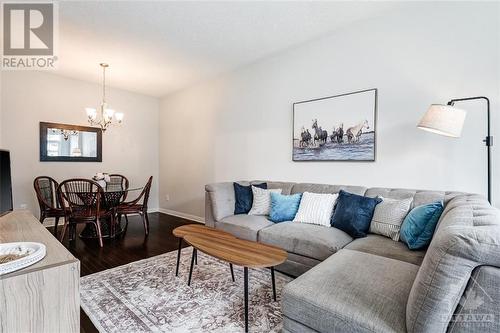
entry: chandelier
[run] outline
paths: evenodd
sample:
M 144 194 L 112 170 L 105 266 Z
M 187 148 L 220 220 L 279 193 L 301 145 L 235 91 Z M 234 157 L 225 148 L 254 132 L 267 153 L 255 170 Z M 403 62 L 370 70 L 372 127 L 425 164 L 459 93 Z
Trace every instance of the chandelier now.
M 79 132 L 75 130 L 56 129 L 52 129 L 52 133 L 55 134 L 61 134 L 66 142 L 68 140 L 70 136 L 75 136 L 79 134 Z
M 105 63 L 99 63 L 103 71 L 103 92 L 102 101 L 99 108 L 100 117 L 98 119 L 97 109 L 93 108 L 85 108 L 88 120 L 91 125 L 95 125 L 100 127 L 103 132 L 112 124 L 114 119 L 119 125 L 123 122 L 124 114 L 122 113 L 116 112 L 112 109 L 108 108 L 108 105 L 106 101 L 106 90 L 105 81 L 106 69 L 110 66 Z

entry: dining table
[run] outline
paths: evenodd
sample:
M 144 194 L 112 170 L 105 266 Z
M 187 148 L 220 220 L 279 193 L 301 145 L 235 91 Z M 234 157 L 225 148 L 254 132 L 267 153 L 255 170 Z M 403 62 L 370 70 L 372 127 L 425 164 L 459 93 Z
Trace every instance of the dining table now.
M 143 187 L 133 187 L 125 189 L 115 186 L 103 187 L 104 197 L 101 202 L 101 208 L 107 211 L 111 211 L 114 214 L 113 210 L 122 203 L 126 201 L 130 194 L 139 193 L 143 190 Z M 123 233 L 124 229 L 121 225 L 121 221 L 118 221 L 118 223 L 113 234 L 111 234 L 111 218 L 103 218 L 100 220 L 101 224 L 101 229 L 102 237 L 107 239 L 116 237 Z M 80 238 L 85 239 L 98 239 L 97 232 L 93 224 L 86 224 L 85 226 L 79 235 Z

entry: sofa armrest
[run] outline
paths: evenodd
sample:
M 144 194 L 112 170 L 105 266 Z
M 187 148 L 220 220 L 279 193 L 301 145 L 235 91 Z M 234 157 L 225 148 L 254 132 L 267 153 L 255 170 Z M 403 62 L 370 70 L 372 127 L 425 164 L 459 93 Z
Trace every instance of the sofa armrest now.
M 206 191 L 205 194 L 205 224 L 208 228 L 209 227 L 215 228 L 215 224 L 216 222 L 213 215 L 212 209 L 212 205 L 210 197 L 209 192 Z
M 215 225 L 215 222 L 229 216 L 234 215 L 235 196 L 234 191 L 233 182 L 224 182 L 222 183 L 217 183 L 209 184 L 205 186 L 206 196 L 205 195 L 206 205 L 206 210 L 205 217 L 211 217 L 212 222 L 207 222 L 210 220 L 208 218 L 206 221 L 207 226 L 211 224 Z

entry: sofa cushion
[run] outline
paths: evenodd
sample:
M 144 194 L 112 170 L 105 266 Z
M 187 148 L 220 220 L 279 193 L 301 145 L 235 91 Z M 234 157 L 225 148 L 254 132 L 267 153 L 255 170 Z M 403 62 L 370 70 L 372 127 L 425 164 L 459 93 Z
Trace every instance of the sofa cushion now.
M 366 237 L 367 233 L 368 232 L 375 208 L 383 199 L 377 198 L 372 198 L 354 194 L 341 190 L 339 193 L 334 213 L 331 219 L 331 224 L 332 226 L 344 231 L 354 238 Z
M 257 241 L 257 237 L 258 231 L 268 226 L 273 225 L 274 224 L 264 216 L 248 215 L 234 215 L 222 219 L 221 221 L 216 223 L 216 228 L 223 230 L 230 233 L 239 238 L 253 241 Z
M 269 215 L 270 211 L 271 203 L 271 193 L 276 193 L 281 194 L 282 190 L 280 189 L 265 189 L 259 188 L 255 186 L 252 186 L 253 200 L 252 206 L 248 214 L 251 215 L 261 215 L 265 216 Z
M 289 252 L 312 258 L 319 260 L 324 260 L 353 240 L 351 237 L 344 232 L 336 228 L 295 222 L 282 222 L 260 230 L 258 238 L 260 242 L 280 247 Z
M 365 253 L 343 249 L 285 286 L 282 295 L 282 310 L 285 317 L 298 322 L 319 332 L 406 332 L 406 305 L 411 288 L 419 267 L 409 263 Z M 288 321 L 284 321 L 284 330 L 290 330 L 286 326 Z
M 401 225 L 409 210 L 412 202 L 412 198 L 407 198 L 402 200 L 380 197 L 384 200 L 376 206 L 370 226 L 369 232 L 389 237 L 390 238 L 395 241 L 399 241 Z
M 421 264 L 425 255 L 425 251 L 411 251 L 404 243 L 395 241 L 380 235 L 370 234 L 366 237 L 357 239 L 345 246 L 345 249 L 355 250 L 380 256 L 400 260 L 417 265 Z
M 440 217 L 444 209 L 442 202 L 437 202 L 420 206 L 419 206 L 410 211 L 404 220 L 401 227 L 401 240 L 408 245 L 411 250 L 416 250 L 425 248 L 429 245 Z
M 298 210 L 293 220 L 294 222 L 315 224 L 329 227 L 331 217 L 338 195 L 336 194 L 326 194 L 318 193 L 304 192 L 302 196 Z
M 212 215 L 215 221 L 219 221 L 225 217 L 230 216 L 234 214 L 235 202 L 235 196 L 234 187 L 232 182 L 225 182 L 221 183 L 206 184 L 208 185 L 204 186 L 211 204 Z M 238 184 L 248 185 L 248 182 L 240 182 L 239 180 Z
M 235 215 L 240 214 L 248 214 L 248 213 L 252 207 L 253 199 L 252 184 L 247 186 L 236 183 L 233 183 L 235 195 L 235 202 L 234 213 Z M 258 187 L 263 189 L 267 189 L 267 183 L 257 184 L 253 185 L 253 186 Z
M 270 220 L 276 223 L 293 220 L 298 210 L 301 201 L 302 195 L 301 193 L 290 195 L 284 195 L 276 193 L 271 193 L 271 207 L 269 217 Z

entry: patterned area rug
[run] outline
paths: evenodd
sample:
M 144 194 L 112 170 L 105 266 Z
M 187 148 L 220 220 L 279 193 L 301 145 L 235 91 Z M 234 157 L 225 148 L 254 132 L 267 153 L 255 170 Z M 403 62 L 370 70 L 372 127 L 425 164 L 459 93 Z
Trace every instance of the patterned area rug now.
M 184 248 L 182 252 L 179 277 L 175 277 L 175 271 L 177 251 L 171 252 L 87 276 L 81 278 L 81 306 L 100 332 L 244 332 L 244 322 L 243 267 L 234 266 L 236 282 L 232 282 L 228 264 L 198 251 L 198 264 L 194 269 L 191 286 L 187 286 L 187 282 L 192 248 Z M 284 285 L 293 279 L 276 272 L 277 303 L 273 301 L 270 269 L 249 269 L 249 332 L 280 332 L 282 327 L 281 304 L 281 291 Z

